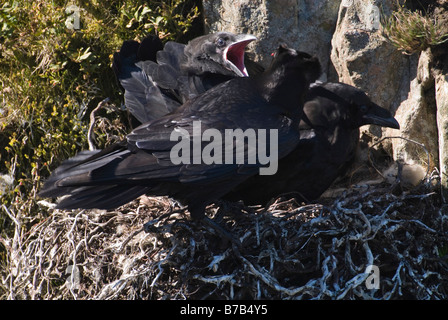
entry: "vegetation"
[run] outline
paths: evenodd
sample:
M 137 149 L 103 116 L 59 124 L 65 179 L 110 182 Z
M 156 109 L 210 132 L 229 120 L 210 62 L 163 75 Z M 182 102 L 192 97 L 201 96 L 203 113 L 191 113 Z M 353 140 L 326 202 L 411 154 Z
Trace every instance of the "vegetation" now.
M 360 185 L 315 204 L 301 205 L 293 199 L 278 198 L 267 207 L 247 207 L 240 203 L 226 204 L 226 216 L 216 204 L 207 208 L 207 215 L 216 218 L 243 243 L 241 248 L 226 246 L 218 233 L 188 220 L 185 209 L 163 197 L 142 197 L 114 211 L 88 210 L 61 211 L 49 209 L 53 205 L 35 197 L 42 180 L 65 159 L 88 147 L 89 119 L 95 110 L 95 147 L 102 148 L 128 132 L 126 112 L 121 108 L 122 96 L 111 69 L 112 55 L 126 39 L 142 39 L 147 33 L 156 33 L 163 39 L 184 42 L 202 33 L 197 0 L 134 1 L 36 0 L 5 0 L 0 6 L 0 299 L 157 299 L 208 298 L 301 299 L 447 299 L 448 255 L 446 207 L 442 208 L 438 193 L 432 191 L 440 178 L 435 171 L 417 187 L 408 187 L 403 183 L 399 167 L 396 179 L 373 185 Z M 390 25 L 385 24 L 386 31 L 397 36 L 404 49 L 419 32 L 411 30 L 414 36 L 405 41 L 409 10 L 402 8 L 391 16 Z M 367 288 L 367 281 L 373 277 L 365 269 L 378 263 L 381 271 L 380 290 Z M 446 39 L 436 37 L 430 33 L 423 40 L 428 46 Z M 416 30 L 428 27 L 428 21 L 420 26 L 415 15 Z M 97 109 L 107 97 L 110 107 Z
M 430 15 L 420 10 L 410 10 L 404 5 L 397 4 L 397 10 L 392 13 L 389 17 L 383 17 L 382 22 L 383 36 L 390 41 L 393 45 L 406 54 L 412 54 L 443 43 L 448 41 L 448 34 L 446 28 L 439 22 L 437 18 Z
M 29 224 L 45 215 L 45 208 L 37 204 L 36 194 L 42 180 L 63 160 L 88 147 L 86 138 L 89 125 L 89 114 L 101 100 L 109 97 L 112 106 L 120 106 L 122 102 L 121 94 L 111 68 L 112 54 L 119 49 L 124 40 L 135 39 L 139 40 L 149 33 L 157 34 L 164 40 L 174 40 L 184 42 L 200 33 L 199 10 L 194 0 L 149 1 L 140 0 L 90 1 L 78 0 L 73 2 L 44 0 L 26 1 L 5 1 L 0 7 L 0 203 L 0 266 L 4 263 L 5 258 L 3 246 L 7 246 L 7 240 L 14 228 L 13 219 L 18 216 Z M 114 107 L 102 112 L 95 128 L 97 146 L 101 147 L 126 133 L 126 113 L 120 108 Z

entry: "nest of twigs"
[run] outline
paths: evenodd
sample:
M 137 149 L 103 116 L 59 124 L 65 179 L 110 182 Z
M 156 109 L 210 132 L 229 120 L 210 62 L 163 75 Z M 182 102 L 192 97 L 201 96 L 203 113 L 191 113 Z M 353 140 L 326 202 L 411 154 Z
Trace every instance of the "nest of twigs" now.
M 16 234 L 7 244 L 8 266 L 1 275 L 4 298 L 19 299 L 370 299 L 448 299 L 448 217 L 439 201 L 439 195 L 425 183 L 411 190 L 404 190 L 386 181 L 373 185 L 355 187 L 332 199 L 324 199 L 317 203 L 305 205 L 282 196 L 266 207 L 247 207 L 239 203 L 223 203 L 208 207 L 207 214 L 243 244 L 238 246 L 204 224 L 190 220 L 188 212 L 166 198 L 141 198 L 115 211 L 82 210 L 72 211 L 53 210 L 52 214 L 29 230 L 25 230 L 16 218 Z M 8 212 L 15 219 L 14 212 Z

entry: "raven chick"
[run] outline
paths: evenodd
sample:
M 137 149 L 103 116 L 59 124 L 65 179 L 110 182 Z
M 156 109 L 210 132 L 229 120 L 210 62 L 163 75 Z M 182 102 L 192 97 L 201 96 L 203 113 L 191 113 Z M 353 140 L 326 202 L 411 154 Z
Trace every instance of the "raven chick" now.
M 159 38 L 155 36 L 149 36 L 143 40 L 141 44 L 136 41 L 125 41 L 120 50 L 114 54 L 113 69 L 119 82 L 125 91 L 125 104 L 129 111 L 142 123 L 158 118 L 176 109 L 186 101 L 225 81 L 235 77 L 249 76 L 244 63 L 245 46 L 256 39 L 253 35 L 241 34 L 236 35 L 228 32 L 218 32 L 193 39 L 186 45 L 171 41 L 167 42 L 164 47 Z
M 363 91 L 347 84 L 339 83 L 311 84 L 305 103 L 303 119 L 300 123 L 300 141 L 292 152 L 279 161 L 277 174 L 269 176 L 253 176 L 238 186 L 231 192 L 222 198 L 233 201 L 243 200 L 246 205 L 265 204 L 278 195 L 289 193 L 299 195 L 300 201 L 309 201 L 314 200 L 321 196 L 339 176 L 344 175 L 354 160 L 359 140 L 359 127 L 370 124 L 399 129 L 399 125 L 390 112 L 373 103 Z
M 186 132 L 187 138 L 193 141 L 193 146 L 185 152 L 195 154 L 194 139 L 203 135 L 206 129 L 213 129 L 223 137 L 228 129 L 276 130 L 277 141 L 270 140 L 271 145 L 277 143 L 278 149 L 278 157 L 282 158 L 294 149 L 299 141 L 298 125 L 302 115 L 303 99 L 309 86 L 320 74 L 320 65 L 317 59 L 307 54 L 280 46 L 270 68 L 258 77 L 238 77 L 216 86 L 193 99 L 189 100 L 174 112 L 163 117 L 144 124 L 133 130 L 123 142 L 115 144 L 101 151 L 85 151 L 66 161 L 55 170 L 43 187 L 39 195 L 43 197 L 56 197 L 68 195 L 59 202 L 57 207 L 62 209 L 77 208 L 89 208 L 112 209 L 124 204 L 144 194 L 158 196 L 167 195 L 188 206 L 192 218 L 203 218 L 206 205 L 221 197 L 242 182 L 259 171 L 263 164 L 258 158 L 254 164 L 248 161 L 249 153 L 244 153 L 243 163 L 229 163 L 225 161 L 206 164 L 205 161 L 185 163 L 174 161 L 171 152 L 178 143 L 178 139 L 172 139 L 173 133 Z M 258 135 L 252 145 L 243 137 L 243 151 L 260 145 L 260 138 Z M 238 143 L 231 140 L 231 154 L 236 156 Z M 199 144 L 199 151 L 203 152 L 208 145 Z M 201 123 L 199 132 L 195 130 L 195 123 Z M 216 142 L 223 150 L 225 141 Z

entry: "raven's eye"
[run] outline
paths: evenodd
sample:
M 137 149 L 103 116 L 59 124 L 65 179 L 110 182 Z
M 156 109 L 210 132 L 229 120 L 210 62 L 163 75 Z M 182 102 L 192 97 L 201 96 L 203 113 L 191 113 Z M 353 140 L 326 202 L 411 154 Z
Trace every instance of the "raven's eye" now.
M 216 41 L 217 45 L 220 47 L 224 46 L 225 44 L 225 40 L 222 38 L 218 38 Z
M 360 110 L 362 114 L 364 114 L 368 112 L 369 108 L 369 107 L 365 105 L 361 105 L 363 106 L 360 106 Z

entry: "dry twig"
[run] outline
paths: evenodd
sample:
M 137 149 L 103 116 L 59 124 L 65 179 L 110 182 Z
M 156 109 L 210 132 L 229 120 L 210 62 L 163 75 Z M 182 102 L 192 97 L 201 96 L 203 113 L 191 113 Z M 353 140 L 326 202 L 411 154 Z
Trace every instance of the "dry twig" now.
M 214 232 L 189 219 L 185 209 L 176 207 L 166 198 L 141 198 L 113 212 L 86 210 L 69 212 L 56 210 L 47 218 L 27 231 L 18 227 L 13 238 L 2 243 L 8 243 L 8 264 L 6 272 L 1 272 L 2 297 L 13 299 L 183 299 L 190 298 L 263 299 L 447 299 L 448 276 L 447 251 L 448 220 L 443 209 L 437 205 L 438 196 L 424 185 L 420 189 L 394 194 L 386 191 L 392 186 L 382 183 L 363 191 L 349 190 L 338 198 L 314 204 L 300 205 L 294 200 L 277 199 L 268 208 L 236 206 L 228 206 L 220 224 L 243 242 L 241 248 L 236 248 Z M 369 270 L 379 270 L 378 289 L 369 288 L 368 282 L 372 279 Z M 20 217 L 7 210 L 7 214 L 17 225 L 21 225 Z M 216 206 L 210 206 L 207 213 L 212 217 L 218 211 Z

